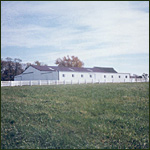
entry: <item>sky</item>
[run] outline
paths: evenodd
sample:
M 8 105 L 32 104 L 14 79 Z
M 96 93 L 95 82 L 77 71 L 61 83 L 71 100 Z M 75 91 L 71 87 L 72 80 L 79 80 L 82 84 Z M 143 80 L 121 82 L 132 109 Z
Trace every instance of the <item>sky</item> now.
M 28 62 L 33 63 L 37 60 L 51 66 L 55 66 L 55 60 L 64 56 L 77 56 L 80 60 L 84 62 L 84 67 L 92 67 L 96 66 L 103 67 L 113 67 L 117 72 L 124 73 L 128 73 L 141 75 L 143 73 L 149 73 L 149 1 L 1 1 L 1 58 L 11 57 L 12 58 L 20 58 L 24 64 Z

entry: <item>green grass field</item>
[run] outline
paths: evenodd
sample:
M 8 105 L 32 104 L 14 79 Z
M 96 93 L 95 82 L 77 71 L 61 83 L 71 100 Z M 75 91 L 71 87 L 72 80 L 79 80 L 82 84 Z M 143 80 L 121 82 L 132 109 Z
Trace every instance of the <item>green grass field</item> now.
M 114 84 L 111 83 L 107 84 L 98 84 L 76 85 L 64 85 L 42 86 L 5 87 L 1 87 L 1 149 L 60 149 L 105 149 L 149 149 L 149 83 L 124 83 Z

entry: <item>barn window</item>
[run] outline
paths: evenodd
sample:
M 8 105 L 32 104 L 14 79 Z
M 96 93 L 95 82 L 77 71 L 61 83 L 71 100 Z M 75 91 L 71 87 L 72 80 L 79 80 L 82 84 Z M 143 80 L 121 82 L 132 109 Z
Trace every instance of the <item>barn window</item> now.
M 124 77 L 127 78 L 127 76 Z
M 83 77 L 83 74 L 81 74 L 81 77 Z
M 104 75 L 104 78 L 106 78 L 106 75 Z
M 74 77 L 74 74 L 72 74 L 72 77 Z
M 118 77 L 121 78 L 121 76 Z
M 110 77 L 113 78 L 113 75 Z
M 92 78 L 92 75 L 90 75 L 90 78 Z
M 65 77 L 65 74 L 62 74 L 62 77 Z

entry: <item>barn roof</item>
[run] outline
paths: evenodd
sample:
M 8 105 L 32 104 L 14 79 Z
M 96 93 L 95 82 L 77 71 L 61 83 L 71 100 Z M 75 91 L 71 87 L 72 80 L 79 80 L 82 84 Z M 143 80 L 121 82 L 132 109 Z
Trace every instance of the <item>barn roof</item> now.
M 115 68 L 110 68 L 98 67 L 93 67 L 98 69 L 102 72 L 106 72 L 110 73 L 108 72 L 112 73 L 116 73 L 118 72 L 113 69 Z
M 114 69 L 114 68 L 99 67 L 90 68 L 86 68 L 72 67 L 57 66 L 45 66 L 31 65 L 31 66 L 40 71 L 60 71 L 75 72 L 96 72 L 111 73 L 117 73 Z

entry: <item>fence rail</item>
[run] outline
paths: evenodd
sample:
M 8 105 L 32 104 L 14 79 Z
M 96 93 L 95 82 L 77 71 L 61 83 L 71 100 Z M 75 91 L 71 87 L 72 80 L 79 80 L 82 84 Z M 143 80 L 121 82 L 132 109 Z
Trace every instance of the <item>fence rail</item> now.
M 84 80 L 86 81 L 78 81 L 80 80 L 76 81 L 74 81 L 70 80 L 72 81 L 66 80 L 62 81 L 56 80 L 32 80 L 30 81 L 1 81 L 1 87 L 8 86 L 23 86 L 28 85 L 26 86 L 41 85 L 58 85 L 65 84 L 63 85 L 68 84 L 83 84 L 94 83 L 92 84 L 97 83 L 113 83 L 111 82 L 109 82 L 103 81 L 104 82 L 100 81 L 92 81 L 94 80 L 90 81 L 91 82 Z M 144 81 L 131 81 L 133 80 L 129 81 L 130 82 L 146 82 Z M 123 82 L 112 82 L 114 83 L 121 83 Z

